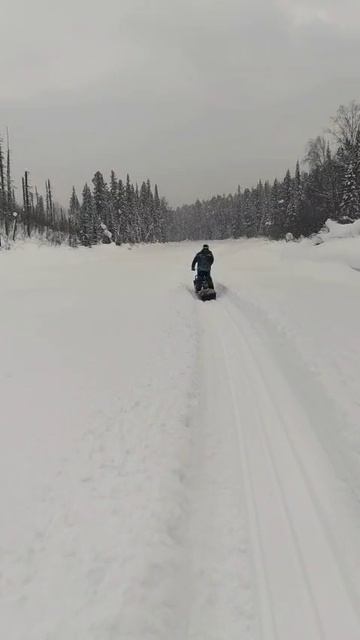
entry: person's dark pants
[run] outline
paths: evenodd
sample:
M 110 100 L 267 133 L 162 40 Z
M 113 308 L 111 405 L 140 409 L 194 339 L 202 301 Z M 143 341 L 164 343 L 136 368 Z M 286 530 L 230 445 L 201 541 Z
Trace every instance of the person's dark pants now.
M 207 282 L 209 287 L 213 289 L 214 287 L 210 272 L 204 271 L 198 271 L 196 276 L 195 283 L 196 290 L 200 290 L 201 288 L 201 282 L 205 279 Z

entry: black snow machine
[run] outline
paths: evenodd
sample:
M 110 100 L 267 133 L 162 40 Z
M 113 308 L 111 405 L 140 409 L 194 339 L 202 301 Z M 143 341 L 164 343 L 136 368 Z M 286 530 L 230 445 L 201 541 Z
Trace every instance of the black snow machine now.
M 202 275 L 196 274 L 194 281 L 194 285 L 195 291 L 200 300 L 205 301 L 212 300 L 216 299 L 216 292 L 214 288 L 211 279 L 209 283 L 209 277 L 205 274 L 200 274 Z

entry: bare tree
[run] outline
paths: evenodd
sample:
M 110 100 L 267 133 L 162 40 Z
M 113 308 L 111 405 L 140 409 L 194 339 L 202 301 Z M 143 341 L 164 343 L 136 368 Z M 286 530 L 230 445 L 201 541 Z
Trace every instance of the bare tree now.
M 48 222 L 48 226 L 53 229 L 55 220 L 54 219 L 54 207 L 51 184 L 49 179 L 47 179 L 45 184 L 46 192 L 46 211 Z
M 31 224 L 30 220 L 31 216 L 30 194 L 29 179 L 29 172 L 25 171 L 24 177 L 22 179 L 23 196 L 23 200 L 25 216 L 27 232 L 29 238 L 31 234 Z
M 338 110 L 336 116 L 332 118 L 332 125 L 328 131 L 332 135 L 339 146 L 346 150 L 355 148 L 358 142 L 360 134 L 360 104 L 353 100 L 348 106 L 341 105 Z
M 304 161 L 309 167 L 311 171 L 323 166 L 325 164 L 327 156 L 328 143 L 324 136 L 318 136 L 314 139 L 310 139 L 307 145 Z
M 15 210 L 13 213 L 13 227 L 12 238 L 13 242 L 15 242 L 17 229 L 18 218 L 18 214 Z

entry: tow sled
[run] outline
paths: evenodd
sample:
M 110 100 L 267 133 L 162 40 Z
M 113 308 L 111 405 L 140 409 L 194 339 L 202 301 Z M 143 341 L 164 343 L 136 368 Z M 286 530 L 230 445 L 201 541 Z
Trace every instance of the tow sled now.
M 206 276 L 201 279 L 197 276 L 194 281 L 194 286 L 196 294 L 200 300 L 205 301 L 212 300 L 216 299 L 216 292 L 214 288 L 210 286 Z

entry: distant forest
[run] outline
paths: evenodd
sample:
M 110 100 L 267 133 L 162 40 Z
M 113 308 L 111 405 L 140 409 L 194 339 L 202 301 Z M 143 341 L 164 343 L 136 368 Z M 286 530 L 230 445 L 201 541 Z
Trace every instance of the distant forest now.
M 101 243 L 146 243 L 189 240 L 204 240 L 262 236 L 279 241 L 290 233 L 295 238 L 312 235 L 322 229 L 327 217 L 345 224 L 360 218 L 360 103 L 352 102 L 346 106 L 340 106 L 326 135 L 310 140 L 302 163 L 297 162 L 293 174 L 289 169 L 282 180 L 259 182 L 255 187 L 243 189 L 239 186 L 234 194 L 214 196 L 210 199 L 172 209 L 160 195 L 156 184 L 153 189 L 149 179 L 139 186 L 132 183 L 128 174 L 124 181 L 111 172 L 108 183 L 100 171 L 96 172 L 90 183 L 84 185 L 80 198 L 73 187 L 67 211 L 54 203 L 53 188 L 50 179 L 46 181 L 44 195 L 31 185 L 30 174 L 26 171 L 22 179 L 21 198 L 15 192 L 11 169 L 11 152 L 8 139 L 6 144 L 0 138 L 0 248 L 7 248 L 20 237 L 42 237 L 52 244 L 66 243 L 74 247 L 81 245 L 89 247 Z

